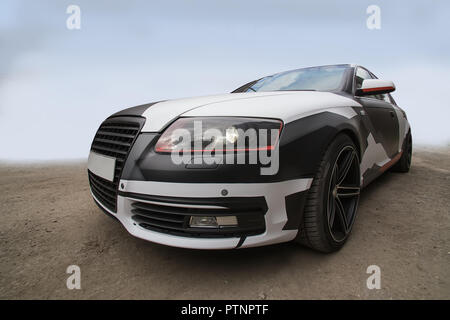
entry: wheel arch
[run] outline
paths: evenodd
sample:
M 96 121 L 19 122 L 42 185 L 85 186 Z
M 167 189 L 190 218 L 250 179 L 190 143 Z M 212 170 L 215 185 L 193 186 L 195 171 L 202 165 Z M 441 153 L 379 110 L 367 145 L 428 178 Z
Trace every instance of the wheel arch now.
M 280 150 L 281 154 L 280 163 L 280 167 L 288 174 L 282 175 L 291 177 L 310 176 L 316 172 L 318 163 L 329 146 L 339 134 L 346 134 L 356 146 L 360 160 L 366 147 L 364 144 L 364 129 L 358 117 L 349 118 L 333 112 L 323 112 L 299 119 L 285 125 L 280 137 Z
M 362 157 L 361 143 L 359 140 L 358 136 L 353 130 L 349 128 L 346 128 L 339 131 L 338 132 L 334 138 L 333 136 L 333 141 L 337 135 L 341 134 L 345 134 L 350 137 L 353 142 L 355 145 L 358 151 L 359 161 L 361 161 Z M 331 144 L 331 141 L 330 142 Z

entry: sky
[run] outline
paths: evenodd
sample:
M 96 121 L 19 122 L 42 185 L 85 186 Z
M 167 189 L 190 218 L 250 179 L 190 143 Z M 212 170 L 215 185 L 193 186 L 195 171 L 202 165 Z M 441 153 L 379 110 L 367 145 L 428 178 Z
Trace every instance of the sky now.
M 342 63 L 355 63 L 365 66 L 380 78 L 394 81 L 398 89 L 392 95 L 408 115 L 415 143 L 440 146 L 450 146 L 450 107 L 447 96 L 450 85 L 450 38 L 446 33 L 450 31 L 450 1 L 389 1 L 373 0 L 337 1 L 251 0 L 247 1 L 229 0 L 110 1 L 90 0 L 86 1 L 2 0 L 0 6 L 0 160 L 53 160 L 86 158 L 96 129 L 105 118 L 123 108 L 155 101 L 230 92 L 243 84 L 266 75 L 307 66 Z M 366 21 L 369 16 L 366 12 L 368 5 L 376 5 L 380 7 L 381 29 L 367 29 Z M 81 10 L 80 29 L 67 29 L 66 22 L 70 15 L 66 11 L 69 5 L 77 5 Z

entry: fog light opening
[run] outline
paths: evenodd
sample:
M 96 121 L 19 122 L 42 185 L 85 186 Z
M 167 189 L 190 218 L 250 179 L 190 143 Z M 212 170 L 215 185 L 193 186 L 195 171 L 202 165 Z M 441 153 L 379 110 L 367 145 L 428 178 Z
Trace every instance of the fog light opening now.
M 237 216 L 190 216 L 189 227 L 210 228 L 216 228 L 237 227 L 238 225 L 237 220 Z
M 219 226 L 217 222 L 216 217 L 212 216 L 191 216 L 189 225 L 192 227 L 212 228 L 218 228 Z

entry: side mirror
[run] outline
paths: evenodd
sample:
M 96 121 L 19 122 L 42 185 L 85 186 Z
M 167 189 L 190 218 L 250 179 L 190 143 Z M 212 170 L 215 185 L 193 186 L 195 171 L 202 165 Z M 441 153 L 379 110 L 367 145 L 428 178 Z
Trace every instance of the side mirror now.
M 395 90 L 395 86 L 393 82 L 391 81 L 376 79 L 366 79 L 368 80 L 363 80 L 363 82 L 361 88 L 357 90 L 355 94 L 358 96 L 363 96 L 379 94 L 383 94 L 387 93 L 392 92 Z

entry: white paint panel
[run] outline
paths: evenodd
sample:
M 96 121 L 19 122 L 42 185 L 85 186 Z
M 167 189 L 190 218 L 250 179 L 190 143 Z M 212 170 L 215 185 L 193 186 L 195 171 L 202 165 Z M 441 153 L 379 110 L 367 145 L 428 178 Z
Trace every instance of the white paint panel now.
M 375 165 L 382 166 L 386 163 L 390 161 L 390 159 L 387 154 L 382 144 L 380 143 L 376 143 L 372 134 L 373 133 L 369 133 L 367 140 L 368 145 L 363 155 L 360 166 L 361 178 L 362 178 L 364 173 Z
M 298 179 L 269 183 L 177 183 L 149 181 L 121 180 L 120 184 L 124 186 L 121 191 L 125 192 L 166 196 L 181 197 L 222 197 L 221 192 L 223 189 L 227 189 L 228 193 L 227 197 L 246 197 L 259 196 L 268 194 L 272 197 L 278 197 L 284 200 L 283 196 L 309 189 L 312 179 L 306 178 L 304 179 Z
M 142 115 L 146 118 L 146 122 L 141 132 L 158 132 L 166 126 L 170 122 L 178 117 L 182 114 L 195 108 L 213 103 L 217 103 L 231 100 L 248 99 L 249 97 L 287 94 L 282 92 L 265 92 L 261 93 L 244 93 L 226 94 L 197 97 L 170 100 L 158 103 L 148 108 Z
M 388 80 L 376 79 L 367 79 L 363 81 L 361 88 L 362 90 L 367 89 L 375 89 L 379 88 L 392 87 L 395 91 L 395 86 L 393 82 Z
M 124 186 L 123 191 L 145 194 L 181 197 L 221 197 L 221 189 L 228 189 L 227 197 L 240 196 L 264 196 L 267 202 L 268 210 L 265 216 L 266 231 L 260 235 L 247 237 L 241 248 L 265 245 L 289 241 L 295 238 L 298 230 L 282 230 L 287 221 L 287 217 L 285 205 L 285 196 L 309 189 L 312 182 L 311 178 L 305 178 L 272 183 L 229 183 L 225 184 L 203 183 L 171 183 L 165 182 L 121 180 Z M 138 238 L 162 244 L 179 247 L 201 249 L 231 249 L 237 246 L 239 238 L 212 239 L 183 237 L 151 231 L 138 226 L 132 218 L 131 206 L 132 198 L 118 196 L 117 214 L 113 214 L 130 233 Z M 111 211 L 102 206 L 106 211 Z
M 326 111 L 334 112 L 349 117 L 354 116 L 354 110 L 345 110 L 342 108 L 355 107 L 361 107 L 361 105 L 354 100 L 329 92 L 299 91 L 289 91 L 287 92 L 272 92 L 240 93 L 182 99 L 166 101 L 158 103 L 148 108 L 143 115 L 147 120 L 141 132 L 159 132 L 169 123 L 180 116 L 230 116 L 253 117 L 260 117 L 281 119 L 286 123 L 293 121 L 306 116 Z
M 183 114 L 183 116 L 234 116 L 275 118 L 280 119 L 287 123 L 291 122 L 306 116 L 326 111 L 333 112 L 334 109 L 339 110 L 337 113 L 342 113 L 342 107 L 361 107 L 361 105 L 355 101 L 339 95 L 327 92 L 300 91 L 289 94 L 259 97 L 214 103 L 204 106 L 196 108 Z
M 114 177 L 115 166 L 116 158 L 107 156 L 99 154 L 91 151 L 88 158 L 88 169 L 94 174 L 110 181 L 113 181 Z

